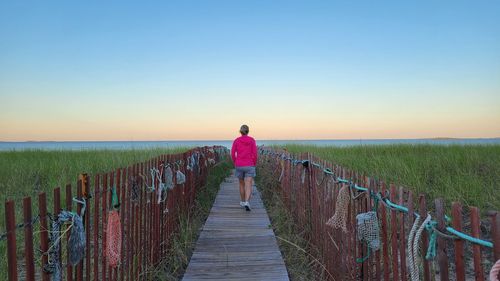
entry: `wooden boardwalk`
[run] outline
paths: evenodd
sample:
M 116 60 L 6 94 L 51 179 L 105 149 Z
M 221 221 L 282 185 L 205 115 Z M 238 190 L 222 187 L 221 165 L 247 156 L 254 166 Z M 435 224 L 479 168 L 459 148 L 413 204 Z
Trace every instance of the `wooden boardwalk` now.
M 254 190 L 251 201 L 252 211 L 248 212 L 239 206 L 239 194 L 238 181 L 236 177 L 230 176 L 222 184 L 208 218 L 196 244 L 195 249 L 183 279 L 187 281 L 198 280 L 289 280 L 287 271 L 279 249 L 267 214 L 258 191 Z

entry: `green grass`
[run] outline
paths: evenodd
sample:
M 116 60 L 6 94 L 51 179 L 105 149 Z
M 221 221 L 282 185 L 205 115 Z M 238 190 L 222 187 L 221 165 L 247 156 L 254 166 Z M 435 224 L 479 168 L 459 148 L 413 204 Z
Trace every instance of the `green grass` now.
M 339 147 L 327 147 L 296 145 L 286 145 L 285 148 L 291 153 L 310 152 L 319 157 L 347 168 L 388 182 L 407 187 L 417 193 L 424 193 L 428 195 L 427 199 L 443 198 L 446 202 L 459 201 L 466 205 L 479 207 L 483 212 L 491 209 L 500 210 L 500 145 L 452 145 L 448 146 L 428 145 L 390 145 Z
M 26 196 L 32 196 L 33 216 L 38 214 L 37 196 L 39 192 L 47 192 L 47 202 L 50 213 L 53 205 L 52 190 L 58 186 L 63 187 L 69 183 L 75 185 L 73 190 L 76 190 L 76 183 L 78 174 L 83 172 L 92 175 L 111 171 L 117 168 L 126 167 L 134 163 L 144 161 L 163 154 L 182 152 L 188 148 L 165 149 L 161 148 L 134 150 L 97 150 L 63 151 L 28 150 L 24 151 L 0 151 L 0 200 L 2 204 L 7 200 L 14 200 L 16 205 L 16 220 L 19 224 L 22 220 L 22 198 Z M 6 263 L 6 241 L 0 241 L 0 280 L 7 280 Z M 23 230 L 17 232 L 18 241 L 17 245 L 19 257 L 23 257 Z M 3 205 L 0 209 L 0 233 L 5 233 L 5 209 Z M 60 198 L 65 198 L 64 187 Z M 35 225 L 34 230 L 38 231 L 39 225 Z M 39 235 L 35 234 L 35 239 L 39 239 Z
M 11 151 L 0 152 L 0 201 L 15 200 L 16 208 L 22 204 L 21 199 L 26 196 L 32 196 L 33 203 L 36 203 L 38 193 L 43 191 L 48 193 L 48 200 L 52 199 L 52 190 L 58 186 L 63 187 L 69 183 L 76 185 L 77 177 L 79 173 L 87 173 L 91 176 L 100 173 L 111 171 L 117 168 L 124 167 L 139 162 L 144 161 L 163 154 L 181 152 L 187 150 L 186 148 L 166 149 L 159 149 L 136 150 L 92 150 L 70 151 L 45 151 L 41 150 Z M 0 225 L 4 228 L 4 208 L 0 209 Z M 22 212 L 17 208 L 16 218 L 21 219 Z M 63 193 L 61 198 L 65 198 Z M 52 206 L 50 201 L 48 206 Z M 60 191 L 64 192 L 64 188 Z
M 153 280 L 180 280 L 186 269 L 195 246 L 198 236 L 205 221 L 208 216 L 222 181 L 229 175 L 233 165 L 228 161 L 223 161 L 214 167 L 209 173 L 207 183 L 204 188 L 199 189 L 196 199 L 195 204 L 188 215 L 184 214 L 179 216 L 180 225 L 178 233 L 174 235 L 171 246 L 169 257 L 161 262 L 159 266 L 154 269 L 153 276 Z
M 256 182 L 261 193 L 263 201 L 270 219 L 278 244 L 286 265 L 289 276 L 291 280 L 324 280 L 326 272 L 322 268 L 321 264 L 313 258 L 313 254 L 316 252 L 303 237 L 303 233 L 300 233 L 291 213 L 287 209 L 282 200 L 281 194 L 278 187 L 279 183 L 268 164 L 262 162 L 256 167 L 258 168 Z

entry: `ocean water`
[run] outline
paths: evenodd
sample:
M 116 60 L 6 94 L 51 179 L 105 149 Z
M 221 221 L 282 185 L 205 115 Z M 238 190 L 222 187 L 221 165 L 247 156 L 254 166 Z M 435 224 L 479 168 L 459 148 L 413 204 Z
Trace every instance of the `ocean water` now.
M 190 147 L 219 145 L 231 148 L 232 140 L 222 140 L 190 141 L 186 141 L 91 141 L 37 142 L 0 142 L 0 151 L 17 150 L 71 150 L 94 149 L 134 149 L 172 147 Z M 476 144 L 487 145 L 500 145 L 500 138 L 492 138 L 488 139 L 380 139 L 334 140 L 257 140 L 257 145 L 272 145 L 295 144 L 302 144 L 324 146 L 335 146 L 340 147 L 347 146 L 370 145 L 407 144 L 463 145 L 472 145 Z

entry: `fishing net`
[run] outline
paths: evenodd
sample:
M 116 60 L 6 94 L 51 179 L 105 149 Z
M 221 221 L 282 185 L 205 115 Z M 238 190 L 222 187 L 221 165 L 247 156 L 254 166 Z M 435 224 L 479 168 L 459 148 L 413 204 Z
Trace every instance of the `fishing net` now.
M 173 171 L 170 166 L 167 166 L 165 169 L 165 181 L 164 185 L 168 190 L 172 190 L 174 188 L 173 175 Z
M 138 180 L 136 177 L 131 176 L 130 180 L 132 185 L 131 192 L 131 201 L 136 202 L 138 201 L 140 194 L 140 192 Z
M 335 206 L 335 214 L 328 220 L 326 224 L 334 228 L 340 228 L 343 232 L 347 233 L 347 220 L 349 207 L 350 195 L 349 190 L 349 186 L 343 185 L 339 192 Z
M 85 254 L 86 240 L 84 227 L 82 217 L 73 213 L 72 220 L 72 227 L 70 236 L 67 247 L 68 251 L 69 262 L 71 265 L 75 265 L 79 263 L 83 258 Z
M 121 253 L 121 246 L 122 242 L 121 237 L 121 225 L 120 218 L 119 214 L 117 210 L 113 210 L 108 213 L 107 229 L 106 238 L 105 253 L 109 266 L 114 267 L 118 265 L 120 259 Z
M 380 247 L 380 238 L 378 220 L 376 213 L 377 212 L 372 211 L 364 213 L 361 213 L 356 216 L 357 224 L 357 236 L 358 240 L 362 242 L 366 242 L 368 246 L 373 250 L 378 250 Z
M 176 173 L 176 183 L 180 185 L 185 183 L 186 181 L 186 177 L 179 169 Z
M 48 262 L 44 267 L 44 271 L 52 274 L 52 281 L 58 281 L 62 280 L 61 269 L 62 271 L 60 252 L 61 244 L 61 240 L 63 237 L 65 232 L 61 232 L 61 226 L 67 222 L 71 222 L 71 224 L 67 227 L 70 228 L 70 237 L 68 241 L 67 247 L 69 262 L 72 266 L 78 264 L 83 258 L 85 254 L 85 249 L 86 245 L 85 234 L 82 217 L 70 211 L 61 211 L 57 218 L 53 220 L 51 226 L 50 239 L 51 245 L 48 254 L 49 258 Z
M 195 152 L 188 158 L 188 162 L 187 169 L 196 173 L 200 172 L 199 171 L 199 164 L 200 156 L 199 154 Z

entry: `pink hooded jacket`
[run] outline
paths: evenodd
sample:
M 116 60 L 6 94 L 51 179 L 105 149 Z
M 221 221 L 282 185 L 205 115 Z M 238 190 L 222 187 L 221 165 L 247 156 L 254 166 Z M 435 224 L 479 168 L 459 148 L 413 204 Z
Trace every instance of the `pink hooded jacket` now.
M 252 166 L 256 166 L 257 160 L 257 149 L 255 140 L 251 137 L 247 135 L 242 135 L 234 140 L 231 151 L 231 156 L 234 163 L 236 167 Z

